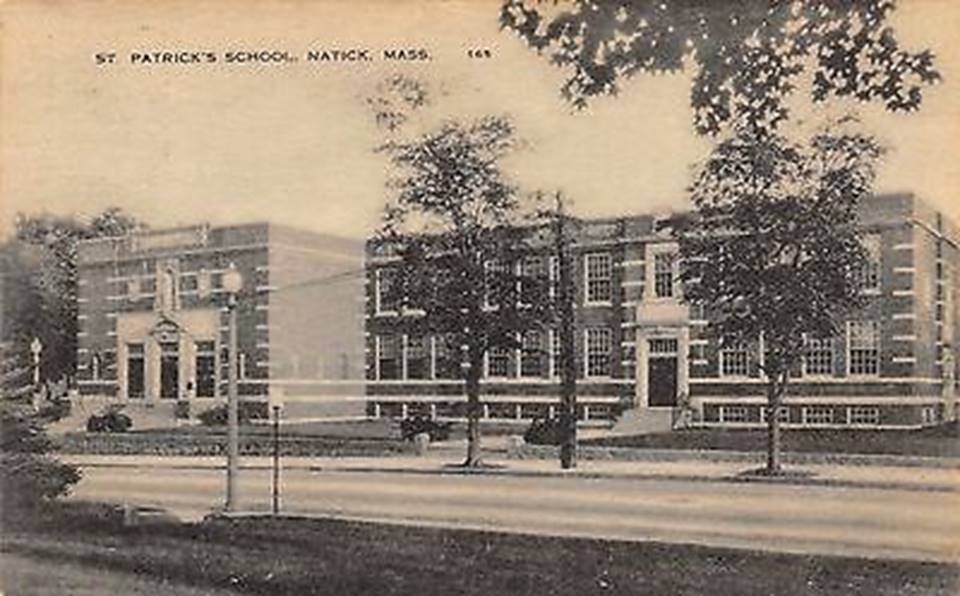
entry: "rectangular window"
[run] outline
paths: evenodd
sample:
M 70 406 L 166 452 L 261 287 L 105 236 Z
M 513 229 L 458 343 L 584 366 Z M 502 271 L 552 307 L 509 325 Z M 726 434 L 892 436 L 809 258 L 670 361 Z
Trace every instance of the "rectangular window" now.
M 194 274 L 185 274 L 180 277 L 179 284 L 179 290 L 182 292 L 195 292 L 198 288 L 198 277 Z
M 585 254 L 584 260 L 585 272 L 585 294 L 587 303 L 609 303 L 612 299 L 612 263 L 610 254 L 606 253 Z
M 674 267 L 677 256 L 673 253 L 659 253 L 654 256 L 654 296 L 657 298 L 669 298 L 674 296 Z
M 544 352 L 542 343 L 543 335 L 539 330 L 529 330 L 523 334 L 521 350 L 520 373 L 520 377 L 540 377 L 543 373 Z
M 549 259 L 549 271 L 550 287 L 549 294 L 551 298 L 555 298 L 558 294 L 558 289 L 560 281 L 560 259 L 556 256 L 551 256 Z
M 520 304 L 525 305 L 539 304 L 544 300 L 547 294 L 546 289 L 549 282 L 549 275 L 545 258 L 537 256 L 531 256 L 523 259 L 520 263 Z
M 508 377 L 510 369 L 510 351 L 506 348 L 498 346 L 490 347 L 487 353 L 487 377 Z
M 179 345 L 175 342 L 164 342 L 160 344 L 161 355 L 160 370 L 160 397 L 166 399 L 175 399 L 179 397 Z
M 430 350 L 427 338 L 421 335 L 408 335 L 406 341 L 406 370 L 408 379 L 428 379 L 430 376 Z
M 849 409 L 848 415 L 850 424 L 861 425 L 878 425 L 880 421 L 880 415 L 879 408 L 868 406 L 854 406 Z
M 880 287 L 881 271 L 881 253 L 880 236 L 876 234 L 867 235 L 861 240 L 867 257 L 857 274 L 858 285 L 862 291 L 869 292 L 874 292 L 879 291 Z
M 212 288 L 212 284 L 210 272 L 202 268 L 197 275 L 197 291 L 200 298 L 205 298 L 209 296 Z
M 745 423 L 749 421 L 748 414 L 748 408 L 744 406 L 719 406 L 719 414 L 720 422 L 727 423 Z
M 144 277 L 139 280 L 139 294 L 154 294 L 156 290 L 156 279 L 153 275 L 148 277 Z
M 397 312 L 399 305 L 398 287 L 396 272 L 390 269 L 377 269 L 376 274 L 375 303 L 377 313 L 390 313 Z
M 741 343 L 735 343 L 728 341 L 723 343 L 720 352 L 720 372 L 721 376 L 726 376 L 743 377 L 749 375 L 749 350 L 747 346 Z
M 586 377 L 610 377 L 611 371 L 612 331 L 607 328 L 590 328 L 585 330 L 586 342 Z
M 136 399 L 144 397 L 144 373 L 145 369 L 144 350 L 144 345 L 140 343 L 127 344 L 127 397 Z
M 812 425 L 824 425 L 833 423 L 833 408 L 826 406 L 808 406 L 803 408 L 803 419 L 805 424 Z
M 848 325 L 848 371 L 850 375 L 879 375 L 879 354 L 880 334 L 879 323 L 875 321 L 850 321 Z
M 436 335 L 434 339 L 435 361 L 435 375 L 437 379 L 459 379 L 461 376 L 461 351 L 454 334 Z
M 560 374 L 561 365 L 560 340 L 560 329 L 551 329 L 549 333 L 550 337 L 549 338 L 550 343 L 549 350 L 549 376 L 553 378 L 558 377 Z
M 805 342 L 804 365 L 803 375 L 818 376 L 827 376 L 833 374 L 833 338 L 820 338 L 808 337 Z
M 781 406 L 778 410 L 778 419 L 781 424 L 790 423 L 789 414 L 789 408 L 786 406 Z M 766 424 L 767 422 L 767 412 L 768 408 L 765 404 L 759 408 L 760 414 L 760 419 L 761 423 Z
M 195 364 L 196 385 L 195 389 L 197 397 L 214 397 L 215 393 L 216 376 L 215 371 L 215 345 L 213 341 L 200 341 L 195 344 L 196 349 Z
M 395 380 L 401 378 L 401 353 L 402 349 L 400 336 L 394 335 L 383 335 L 378 337 L 378 368 L 380 380 Z
M 489 260 L 484 263 L 484 271 L 485 305 L 489 308 L 495 308 L 502 304 L 508 304 L 510 299 L 511 292 L 509 286 L 511 276 L 509 266 L 501 260 Z

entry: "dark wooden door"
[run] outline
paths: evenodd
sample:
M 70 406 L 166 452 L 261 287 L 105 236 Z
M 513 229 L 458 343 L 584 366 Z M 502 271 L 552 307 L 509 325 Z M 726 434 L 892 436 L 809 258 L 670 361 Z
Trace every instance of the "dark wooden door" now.
M 648 405 L 652 407 L 671 407 L 676 405 L 677 399 L 677 356 L 668 357 L 651 357 L 648 361 L 648 390 L 649 394 Z

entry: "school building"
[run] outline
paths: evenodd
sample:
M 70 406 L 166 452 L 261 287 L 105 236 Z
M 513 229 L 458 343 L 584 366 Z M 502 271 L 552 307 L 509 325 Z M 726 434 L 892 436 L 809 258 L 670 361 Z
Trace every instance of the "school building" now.
M 669 429 L 681 402 L 688 402 L 694 426 L 750 426 L 764 425 L 765 385 L 758 366 L 763 346 L 723 347 L 705 335 L 707 319 L 682 301 L 676 243 L 653 214 L 587 221 L 578 231 L 572 247 L 575 283 L 577 390 L 580 420 L 652 421 Z M 870 261 L 862 276 L 868 305 L 846 323 L 843 333 L 833 339 L 810 342 L 799 377 L 793 380 L 785 400 L 784 424 L 789 427 L 904 428 L 932 425 L 955 417 L 957 302 L 960 231 L 944 215 L 911 194 L 879 195 L 863 202 L 861 222 Z M 404 311 L 390 295 L 396 256 L 370 243 L 366 252 L 366 387 L 369 415 L 463 417 L 466 407 L 456 347 L 428 333 L 423 312 Z M 483 416 L 492 419 L 525 419 L 555 415 L 559 395 L 558 340 L 556 329 L 524 333 L 519 350 L 493 350 L 486 356 L 482 386 Z M 515 266 L 536 268 L 556 277 L 555 259 L 547 245 Z

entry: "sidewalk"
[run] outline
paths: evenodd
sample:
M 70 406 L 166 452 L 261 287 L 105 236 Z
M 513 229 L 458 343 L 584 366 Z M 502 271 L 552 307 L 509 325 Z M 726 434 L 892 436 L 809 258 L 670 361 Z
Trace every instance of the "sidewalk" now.
M 684 461 L 630 461 L 580 460 L 575 470 L 561 470 L 557 461 L 537 459 L 506 459 L 503 454 L 487 453 L 487 467 L 476 469 L 461 468 L 457 465 L 462 459 L 463 453 L 445 449 L 422 456 L 360 457 L 285 457 L 280 461 L 284 470 L 349 473 L 441 474 L 446 475 L 480 474 L 505 476 L 603 478 L 629 480 L 669 480 L 715 482 L 756 482 L 923 491 L 960 492 L 960 470 L 945 468 L 927 468 L 892 466 L 861 466 L 829 464 L 789 465 L 785 469 L 800 472 L 804 475 L 770 478 L 743 474 L 746 470 L 756 469 L 758 465 L 742 462 L 722 462 L 691 459 Z M 84 467 L 180 468 L 185 469 L 221 469 L 226 465 L 223 457 L 171 457 L 136 455 L 71 455 L 61 457 L 64 461 Z M 241 468 L 264 470 L 271 468 L 272 460 L 268 457 L 242 457 Z

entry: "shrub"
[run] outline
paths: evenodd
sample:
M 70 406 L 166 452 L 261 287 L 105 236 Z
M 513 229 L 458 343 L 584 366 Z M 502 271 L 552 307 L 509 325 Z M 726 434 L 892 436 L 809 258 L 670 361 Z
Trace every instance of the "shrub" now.
M 238 405 L 238 419 L 241 424 L 247 423 L 252 420 L 268 419 L 268 405 L 266 402 L 252 401 L 241 401 Z M 198 418 L 204 426 L 225 426 L 227 423 L 227 404 L 223 403 L 212 407 L 198 414 Z
M 132 420 L 130 417 L 118 410 L 111 410 L 101 415 L 93 415 L 88 418 L 87 427 L 87 432 L 127 432 L 133 425 Z
M 175 403 L 174 408 L 174 417 L 179 420 L 189 419 L 190 415 L 190 402 L 186 400 L 180 400 Z
M 80 480 L 80 471 L 74 466 L 65 464 L 46 456 L 26 453 L 13 453 L 5 452 L 0 455 L 2 462 L 0 473 L 0 493 L 3 504 L 3 511 L 18 511 L 35 507 L 44 501 L 64 496 L 69 492 L 71 486 Z
M 417 434 L 424 433 L 429 434 L 431 441 L 441 441 L 449 439 L 452 427 L 452 423 L 448 422 L 441 422 L 422 416 L 418 416 L 402 420 L 400 425 L 401 435 L 404 440 L 412 440 Z
M 546 445 L 560 445 L 563 437 L 562 429 L 559 419 L 553 418 L 539 418 L 533 420 L 527 429 L 524 434 L 524 441 L 529 444 Z

